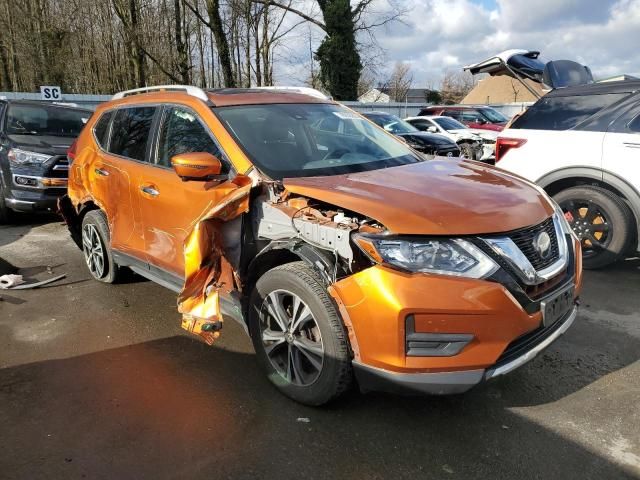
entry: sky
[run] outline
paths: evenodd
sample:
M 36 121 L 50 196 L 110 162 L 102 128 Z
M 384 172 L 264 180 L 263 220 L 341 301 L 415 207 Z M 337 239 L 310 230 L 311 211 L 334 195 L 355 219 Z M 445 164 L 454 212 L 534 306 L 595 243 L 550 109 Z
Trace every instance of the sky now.
M 569 59 L 578 61 L 591 67 L 595 77 L 600 78 L 626 73 L 640 75 L 640 0 L 374 0 L 372 6 L 373 12 L 389 12 L 395 4 L 406 12 L 401 20 L 374 30 L 375 41 L 382 49 L 376 60 L 378 75 L 382 79 L 397 61 L 410 63 L 414 79 L 413 87 L 438 86 L 445 70 L 459 71 L 465 65 L 483 60 L 503 50 L 514 48 L 540 51 L 542 56 L 548 60 Z M 309 33 L 312 38 L 312 48 L 316 48 L 322 38 L 322 31 L 303 26 L 297 28 L 289 37 L 279 56 L 275 69 L 277 84 L 300 85 L 309 74 Z M 313 0 L 300 0 L 299 9 L 318 14 Z M 294 23 L 292 17 L 286 20 Z

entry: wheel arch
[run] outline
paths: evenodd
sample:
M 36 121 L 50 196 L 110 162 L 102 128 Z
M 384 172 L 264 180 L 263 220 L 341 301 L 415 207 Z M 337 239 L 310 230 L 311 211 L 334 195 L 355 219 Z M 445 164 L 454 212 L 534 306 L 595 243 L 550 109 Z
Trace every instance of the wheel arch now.
M 283 264 L 303 261 L 311 267 L 319 274 L 326 286 L 335 283 L 331 273 L 335 270 L 335 261 L 327 254 L 299 240 L 292 240 L 284 242 L 273 242 L 268 245 L 253 258 L 246 269 L 245 282 L 245 287 L 249 289 L 253 288 L 258 279 L 268 271 Z
M 61 214 L 64 219 L 71 236 L 75 244 L 82 250 L 81 231 L 83 218 L 89 211 L 99 209 L 99 206 L 90 199 L 86 200 L 75 207 L 69 196 L 65 195 L 59 199 L 58 204 L 59 213 Z
M 537 180 L 537 184 L 541 186 L 550 196 L 554 195 L 565 189 L 577 186 L 586 185 L 596 186 L 607 190 L 621 198 L 628 206 L 634 218 L 634 239 L 632 243 L 636 251 L 640 251 L 640 244 L 638 236 L 638 232 L 640 232 L 640 192 L 632 185 L 624 179 L 614 173 L 597 169 L 585 167 L 576 167 L 572 168 L 560 169 L 549 173 Z

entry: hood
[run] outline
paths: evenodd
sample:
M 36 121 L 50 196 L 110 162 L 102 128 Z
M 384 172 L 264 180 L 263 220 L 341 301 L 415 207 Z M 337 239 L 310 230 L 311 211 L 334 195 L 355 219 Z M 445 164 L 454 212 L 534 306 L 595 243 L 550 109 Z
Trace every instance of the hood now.
M 45 154 L 54 155 L 66 155 L 66 152 L 76 138 L 74 137 L 48 136 L 30 135 L 7 135 L 13 147 Z
M 498 133 L 494 131 L 488 130 L 484 130 L 472 128 L 468 128 L 466 129 L 462 129 L 452 130 L 449 132 L 458 135 L 463 135 L 470 134 L 474 136 L 479 137 L 483 139 L 491 140 L 495 141 L 497 139 Z
M 470 129 L 456 129 L 454 130 L 449 130 L 448 133 L 455 136 L 459 140 L 474 140 L 478 141 L 481 140 L 480 136 L 474 132 Z
M 476 127 L 476 129 L 481 130 L 485 130 L 497 132 L 500 132 L 505 129 L 506 123 L 485 123 L 478 127 Z
M 412 141 L 428 145 L 437 146 L 455 146 L 455 143 L 445 136 L 438 134 L 426 132 L 419 131 L 415 132 L 398 134 L 397 135 L 403 138 L 408 141 Z
M 469 235 L 505 232 L 540 223 L 553 213 L 553 208 L 542 191 L 527 182 L 504 171 L 473 162 L 438 159 L 409 165 L 358 173 L 325 177 L 309 177 L 284 179 L 284 187 L 291 192 L 325 202 L 375 219 L 393 233 L 399 234 L 436 235 Z

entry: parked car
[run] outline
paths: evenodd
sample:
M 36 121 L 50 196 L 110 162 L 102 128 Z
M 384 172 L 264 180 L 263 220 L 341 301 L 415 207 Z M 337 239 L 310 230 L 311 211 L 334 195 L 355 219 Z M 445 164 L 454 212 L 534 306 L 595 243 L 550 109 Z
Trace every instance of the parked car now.
M 501 132 L 508 121 L 508 118 L 493 108 L 486 106 L 473 106 L 469 105 L 435 106 L 431 105 L 422 108 L 417 116 L 444 116 L 451 117 L 471 128 Z
M 405 140 L 411 147 L 424 154 L 449 157 L 459 157 L 461 152 L 455 142 L 444 136 L 427 132 L 422 132 L 415 127 L 396 116 L 385 112 L 367 112 L 362 115 L 387 131 Z
M 0 223 L 6 223 L 15 212 L 56 211 L 56 200 L 66 192 L 68 163 L 66 152 L 93 112 L 73 107 L 33 101 L 0 100 Z
M 487 73 L 491 75 L 510 75 L 520 79 L 525 78 L 543 83 L 552 90 L 511 123 L 499 136 L 496 147 L 496 161 L 499 167 L 516 173 L 539 184 L 561 205 L 568 221 L 581 241 L 584 255 L 583 261 L 586 268 L 601 268 L 640 250 L 638 239 L 640 219 L 640 169 L 636 162 L 640 145 L 640 81 L 594 83 L 590 68 L 572 61 L 564 60 L 546 62 L 541 60 L 537 51 L 509 50 L 467 68 L 473 73 Z
M 362 389 L 446 394 L 463 392 L 481 382 L 506 373 L 526 363 L 565 332 L 575 319 L 581 283 L 580 247 L 559 208 L 545 193 L 512 174 L 474 162 L 437 158 L 429 160 L 355 112 L 330 100 L 287 91 L 247 89 L 204 90 L 174 85 L 123 92 L 99 107 L 73 148 L 68 193 L 60 205 L 73 237 L 82 249 L 89 274 L 98 281 L 113 284 L 124 266 L 177 292 L 183 327 L 211 344 L 220 333 L 223 317 L 237 319 L 251 336 L 259 362 L 272 383 L 286 395 L 305 404 L 320 405 L 342 394 L 356 381 Z M 324 128 L 324 122 L 336 118 L 349 124 L 340 129 Z
M 486 130 L 472 129 L 452 118 L 443 116 L 423 117 L 419 116 L 417 117 L 409 117 L 404 120 L 409 123 L 421 131 L 426 131 L 432 133 L 436 133 L 445 136 L 457 144 L 460 148 L 462 157 L 474 160 L 482 161 L 488 163 L 494 163 L 495 159 L 495 145 L 497 136 L 497 132 Z

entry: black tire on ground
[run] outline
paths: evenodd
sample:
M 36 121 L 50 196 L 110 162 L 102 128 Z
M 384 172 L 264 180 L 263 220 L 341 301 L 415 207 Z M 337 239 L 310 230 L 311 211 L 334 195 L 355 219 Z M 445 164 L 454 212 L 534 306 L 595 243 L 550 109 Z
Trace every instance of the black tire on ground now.
M 566 189 L 553 196 L 554 200 L 566 211 L 573 211 L 573 222 L 570 221 L 574 230 L 582 241 L 583 247 L 583 266 L 588 269 L 596 269 L 604 267 L 618 260 L 629 250 L 630 244 L 634 236 L 634 216 L 623 200 L 608 190 L 594 186 L 579 186 Z M 595 218 L 602 218 L 606 219 L 606 224 L 594 223 L 591 217 L 596 213 L 600 214 Z M 581 217 L 575 212 L 586 209 L 585 214 Z M 594 231 L 601 235 L 599 239 L 594 237 Z
M 89 272 L 94 279 L 106 283 L 115 283 L 119 275 L 119 267 L 114 261 L 111 249 L 110 234 L 106 216 L 101 210 L 92 210 L 85 215 L 82 222 L 82 231 L 83 253 Z M 103 268 L 100 270 L 92 269 L 87 258 L 87 233 L 91 233 L 93 229 L 97 234 L 97 240 L 100 247 L 103 258 Z
M 307 405 L 316 406 L 324 404 L 338 397 L 349 389 L 353 381 L 351 356 L 346 332 L 338 313 L 320 278 L 314 270 L 303 262 L 294 262 L 277 267 L 269 271 L 259 278 L 251 294 L 249 309 L 249 329 L 258 360 L 272 383 L 283 393 L 294 400 Z M 305 385 L 297 385 L 277 370 L 267 354 L 262 338 L 264 322 L 267 317 L 267 297 L 275 292 L 293 293 L 308 307 L 321 336 L 323 355 L 319 372 L 312 383 Z M 289 359 L 286 349 L 293 348 L 286 340 L 277 347 L 284 349 L 283 355 Z M 298 349 L 297 354 L 305 353 Z M 291 313 L 291 317 L 295 317 L 295 313 Z M 310 320 L 306 323 L 314 325 Z
M 9 208 L 6 204 L 3 189 L 0 185 L 0 224 L 6 224 L 11 221 L 13 217 L 15 212 Z

